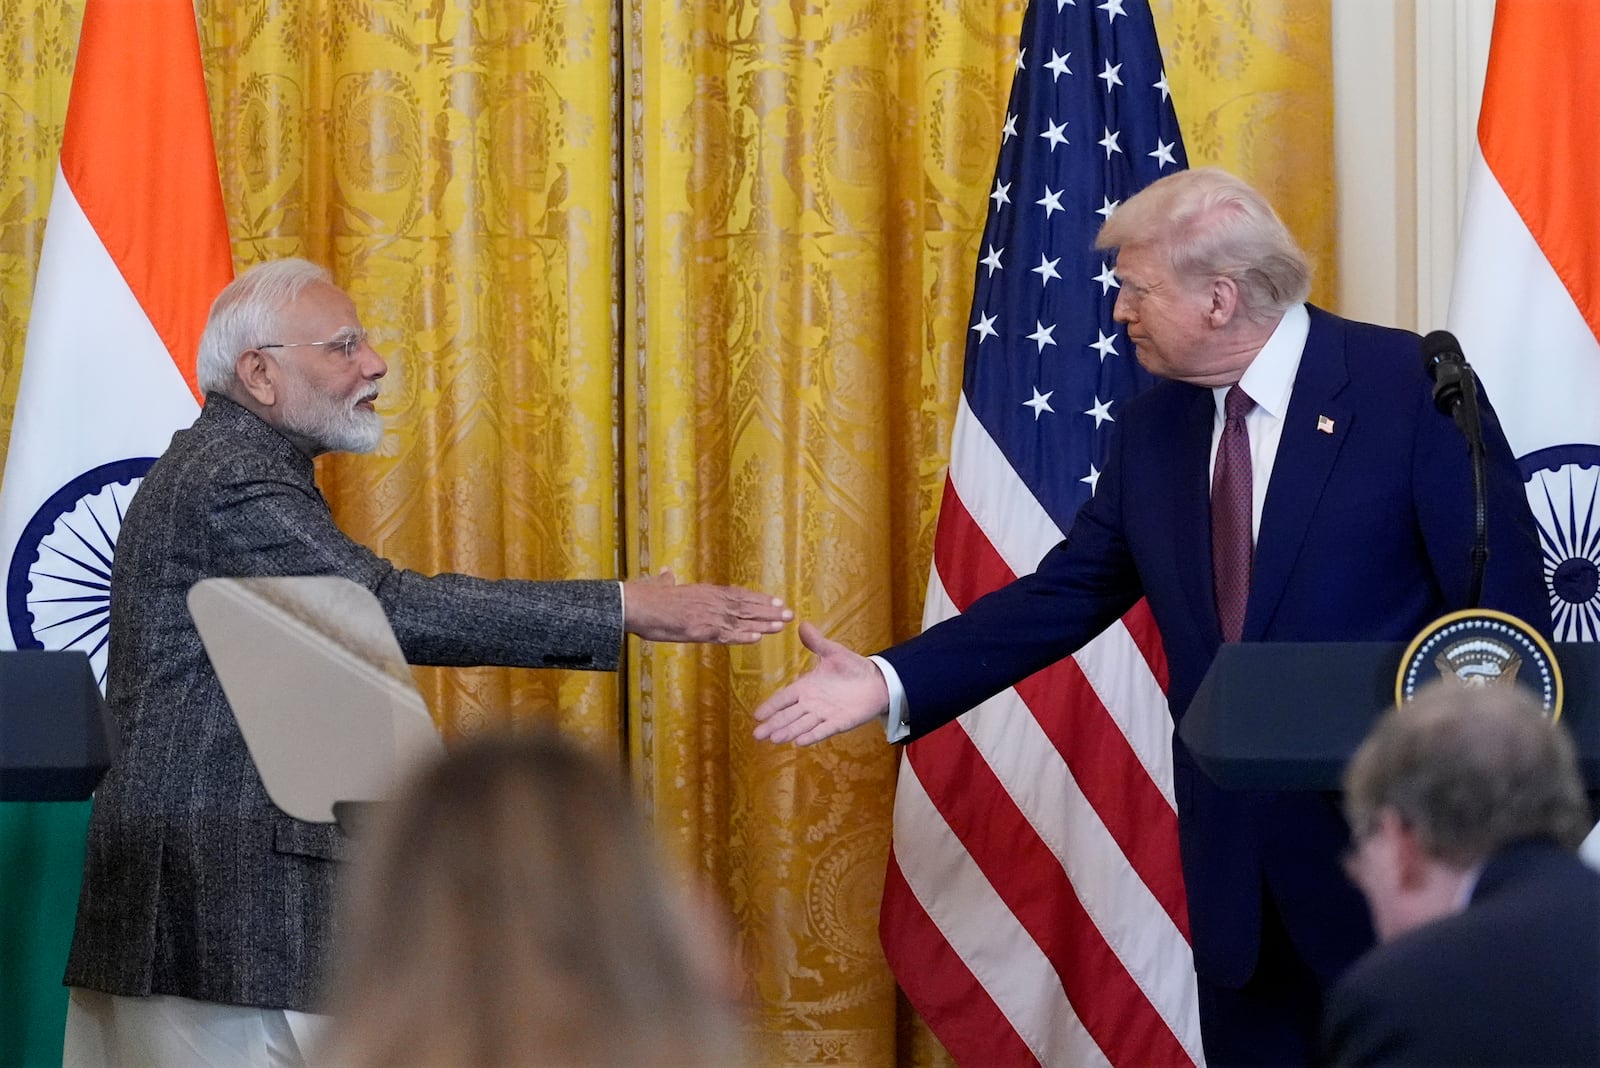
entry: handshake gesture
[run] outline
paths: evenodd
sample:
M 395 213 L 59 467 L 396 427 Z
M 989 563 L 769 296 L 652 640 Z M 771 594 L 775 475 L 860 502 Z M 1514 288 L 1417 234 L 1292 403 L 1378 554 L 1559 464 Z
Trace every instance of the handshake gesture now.
M 889 690 L 880 671 L 870 660 L 825 637 L 814 625 L 802 622 L 799 633 L 804 646 L 818 657 L 815 667 L 762 703 L 755 711 L 757 739 L 809 745 L 868 722 L 888 711 Z M 651 641 L 749 644 L 779 630 L 795 616 L 781 599 L 739 587 L 704 584 L 679 585 L 669 569 L 654 577 L 632 580 L 624 584 L 624 630 Z

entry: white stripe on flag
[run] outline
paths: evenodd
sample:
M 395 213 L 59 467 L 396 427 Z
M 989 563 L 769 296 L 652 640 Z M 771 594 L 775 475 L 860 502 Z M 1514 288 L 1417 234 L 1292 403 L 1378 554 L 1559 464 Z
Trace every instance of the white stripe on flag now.
M 1173 722 L 1167 711 L 1166 697 L 1125 625 L 1119 620 L 1084 647 L 1075 657 L 1080 669 L 1124 735 L 1170 807 L 1176 812 L 1173 784 L 1172 755 Z
M 75 476 L 104 463 L 138 456 L 157 456 L 166 448 L 174 429 L 192 422 L 199 409 L 157 333 L 125 282 L 58 168 L 35 288 L 10 445 L 0 489 L 0 542 L 8 562 L 24 524 L 48 497 Z
M 959 722 L 1026 819 L 1063 867 L 1079 900 L 1103 938 L 1154 1007 L 1198 1063 L 1201 1057 L 1192 957 L 1189 944 L 1124 855 L 1031 710 L 1013 688 L 1006 690 L 960 717 Z M 920 854 L 904 850 L 899 854 L 902 873 L 915 888 Z M 930 599 L 947 615 L 957 614 L 941 583 L 930 586 Z M 1170 755 L 1164 788 L 1170 802 Z M 1165 699 L 1150 678 L 1158 705 Z M 1118 623 L 1128 649 L 1133 641 Z M 993 947 L 981 947 L 981 953 L 998 952 Z M 975 975 L 980 970 L 967 960 Z
M 960 397 L 953 434 L 950 477 L 968 513 L 1015 576 L 1033 573 L 1045 553 L 1062 539 L 1062 533 L 1020 479 L 991 435 L 971 411 L 964 394 Z
M 1018 1034 L 1044 1065 L 1100 1066 L 1109 1063 L 1074 1013 L 1051 963 L 996 892 L 940 815 L 908 762 L 903 762 L 895 802 L 896 856 L 917 858 L 914 867 L 901 867 L 912 892 L 941 933 L 1010 1022 Z

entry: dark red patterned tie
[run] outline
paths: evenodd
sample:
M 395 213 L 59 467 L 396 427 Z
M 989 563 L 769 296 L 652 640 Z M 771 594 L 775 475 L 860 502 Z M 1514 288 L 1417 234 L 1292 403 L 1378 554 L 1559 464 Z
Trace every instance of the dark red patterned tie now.
M 1245 419 L 1256 404 L 1238 385 L 1229 388 L 1224 401 L 1225 424 L 1220 438 L 1213 474 L 1211 494 L 1212 550 L 1213 576 L 1216 605 L 1224 641 L 1239 641 L 1242 631 L 1250 584 L 1253 556 L 1252 513 L 1253 487 L 1249 437 Z

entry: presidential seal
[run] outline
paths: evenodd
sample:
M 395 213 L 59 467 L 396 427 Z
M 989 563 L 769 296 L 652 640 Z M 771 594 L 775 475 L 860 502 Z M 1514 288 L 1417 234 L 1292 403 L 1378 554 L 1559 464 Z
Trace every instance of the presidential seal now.
M 1484 608 L 1452 612 L 1429 623 L 1413 640 L 1402 657 L 1396 679 L 1395 704 L 1405 703 L 1425 685 L 1441 678 L 1464 687 L 1489 686 L 1520 686 L 1536 696 L 1548 718 L 1559 719 L 1563 698 L 1563 684 L 1552 648 L 1534 628 L 1512 615 Z

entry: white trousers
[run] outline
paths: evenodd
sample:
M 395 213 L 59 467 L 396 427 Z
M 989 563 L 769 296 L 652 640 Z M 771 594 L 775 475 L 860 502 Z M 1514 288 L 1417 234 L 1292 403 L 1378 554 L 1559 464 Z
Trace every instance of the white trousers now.
M 63 1068 L 251 1068 L 303 1068 L 329 1018 L 301 1012 L 219 1004 L 172 996 L 125 997 L 71 987 L 66 1021 Z

